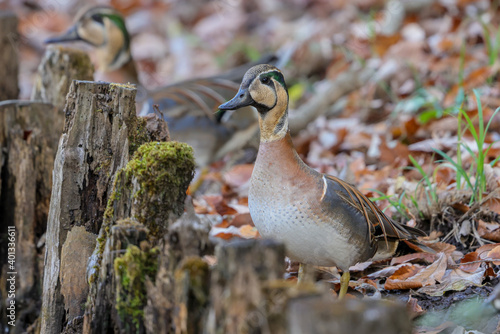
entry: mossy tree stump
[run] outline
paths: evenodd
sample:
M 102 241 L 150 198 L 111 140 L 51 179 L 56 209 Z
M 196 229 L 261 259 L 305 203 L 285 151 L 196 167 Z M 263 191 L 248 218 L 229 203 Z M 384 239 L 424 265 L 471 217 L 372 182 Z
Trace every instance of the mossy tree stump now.
M 61 259 L 65 258 L 66 262 L 87 260 L 80 257 L 72 258 L 65 255 L 78 254 L 74 247 L 82 247 L 81 243 L 66 243 L 68 232 L 78 226 L 84 227 L 79 233 L 82 242 L 89 239 L 87 233 L 93 234 L 95 238 L 100 229 L 116 171 L 125 166 L 130 156 L 140 144 L 152 140 L 164 140 L 164 138 L 153 138 L 148 128 L 148 119 L 135 117 L 135 90 L 134 86 L 82 81 L 73 81 L 68 94 L 64 111 L 66 118 L 54 165 L 52 192 L 46 237 L 47 245 L 44 274 L 41 333 L 59 333 L 63 328 L 63 318 L 70 324 L 74 318 L 83 315 L 83 308 L 76 315 L 71 305 L 79 304 L 83 305 L 87 301 L 88 285 L 84 269 L 76 270 L 64 270 L 61 266 Z M 71 294 L 65 294 L 64 284 L 71 287 Z M 86 244 L 86 248 L 94 245 Z M 149 119 L 154 122 L 159 119 Z
M 163 248 L 158 261 L 158 270 L 155 280 L 147 284 L 148 301 L 145 310 L 145 325 L 148 333 L 162 333 L 172 331 L 179 333 L 198 333 L 203 332 L 205 325 L 205 315 L 209 303 L 210 271 L 208 264 L 201 257 L 213 253 L 213 245 L 208 238 L 211 227 L 210 221 L 202 219 L 195 214 L 193 206 L 188 198 L 186 202 L 186 212 L 173 224 L 169 228 L 163 239 Z
M 112 192 L 104 217 L 104 221 L 93 256 L 92 269 L 90 273 L 91 288 L 85 312 L 84 333 L 97 333 L 106 332 L 115 327 L 122 333 L 141 333 L 145 331 L 144 322 L 144 309 L 146 305 L 146 281 L 155 282 L 156 269 L 135 270 L 145 262 L 149 262 L 148 268 L 156 267 L 158 248 L 150 248 L 161 241 L 172 223 L 177 220 L 183 211 L 187 188 L 193 176 L 195 166 L 192 149 L 186 144 L 175 142 L 150 142 L 139 147 L 133 157 L 126 166 L 117 173 Z M 124 221 L 128 222 L 128 231 L 147 230 L 147 242 L 115 242 L 117 229 Z

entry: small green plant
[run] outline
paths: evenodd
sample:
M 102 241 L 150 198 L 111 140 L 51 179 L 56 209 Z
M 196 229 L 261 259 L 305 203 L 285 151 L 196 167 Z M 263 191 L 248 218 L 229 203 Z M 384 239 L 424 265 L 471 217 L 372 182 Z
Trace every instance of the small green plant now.
M 408 155 L 410 160 L 414 166 L 415 167 L 408 167 L 411 169 L 416 169 L 422 176 L 422 178 L 418 185 L 422 184 L 423 183 L 425 184 L 424 188 L 425 190 L 424 192 L 426 196 L 429 207 L 432 203 L 436 203 L 438 202 L 438 198 L 436 188 L 436 184 L 432 182 L 429 176 L 424 170 L 423 168 L 418 162 L 412 155 Z M 418 188 L 418 186 L 416 190 L 417 192 Z
M 442 156 L 447 161 L 446 165 L 454 169 L 457 174 L 457 189 L 461 189 L 463 179 L 467 188 L 472 190 L 471 203 L 482 200 L 483 193 L 486 191 L 487 180 L 484 171 L 484 166 L 487 155 L 493 144 L 492 142 L 486 149 L 484 147 L 488 130 L 495 115 L 499 112 L 500 108 L 496 109 L 486 126 L 484 124 L 484 115 L 479 93 L 475 90 L 473 90 L 477 102 L 478 118 L 478 129 L 476 130 L 473 121 L 462 108 L 459 109 L 458 122 L 457 162 L 455 161 L 447 154 L 436 148 L 433 149 Z M 463 141 L 463 134 L 467 129 L 472 135 L 477 148 L 477 154 Z M 474 158 L 469 170 L 465 169 L 462 162 L 461 150 L 463 148 Z M 493 166 L 498 161 L 500 157 L 498 157 L 490 163 Z M 465 121 L 465 127 L 462 131 L 462 117 Z
M 370 198 L 370 200 L 375 201 L 387 200 L 388 201 L 390 205 L 383 210 L 385 212 L 386 209 L 391 206 L 395 208 L 398 213 L 403 217 L 407 219 L 409 219 L 409 215 L 408 214 L 409 210 L 407 206 L 403 203 L 403 200 L 406 196 L 405 191 L 400 195 L 398 200 L 394 200 L 395 195 L 393 196 L 387 195 L 380 191 L 375 189 L 371 189 L 371 191 L 373 191 L 380 195 L 379 197 L 374 198 Z
M 500 27 L 496 29 L 496 33 L 493 40 L 491 36 L 490 35 L 490 31 L 489 27 L 484 21 L 480 20 L 480 23 L 482 27 L 484 36 L 485 45 L 489 60 L 489 64 L 490 66 L 494 64 L 499 55 L 500 47 Z

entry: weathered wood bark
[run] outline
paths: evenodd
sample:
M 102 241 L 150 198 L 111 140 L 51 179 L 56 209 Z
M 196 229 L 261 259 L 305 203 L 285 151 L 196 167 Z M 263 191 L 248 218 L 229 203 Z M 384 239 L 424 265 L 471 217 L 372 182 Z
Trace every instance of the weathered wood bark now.
M 135 114 L 135 88 L 119 85 L 74 80 L 69 91 L 65 108 L 66 120 L 54 165 L 53 184 L 46 238 L 47 244 L 44 273 L 41 333 L 60 333 L 63 327 L 62 320 L 71 321 L 68 312 L 74 303 L 84 304 L 87 297 L 88 283 L 83 284 L 81 277 L 85 277 L 85 272 L 81 266 L 82 273 L 74 269 L 67 273 L 61 265 L 62 257 L 68 262 L 87 262 L 78 255 L 79 247 L 92 247 L 89 236 L 81 232 L 80 242 L 66 244 L 68 232 L 78 226 L 84 227 L 86 232 L 97 235 L 102 223 L 103 215 L 111 189 L 113 177 L 116 171 L 127 163 L 131 149 L 139 144 L 132 141 L 139 139 L 137 133 L 143 133 L 142 129 L 137 129 L 139 122 Z M 62 277 L 72 288 L 71 295 L 63 295 Z M 66 253 L 60 254 L 64 247 Z M 84 315 L 80 309 L 79 316 Z
M 24 101 L 6 101 L 0 103 L 0 212 L 2 243 L 8 226 L 16 226 L 16 270 L 7 271 L 17 271 L 17 290 L 16 297 L 21 308 L 32 308 L 31 315 L 37 316 L 40 306 L 39 302 L 41 289 L 43 254 L 41 245 L 37 245 L 45 232 L 50 200 L 52 173 L 53 164 L 59 138 L 58 129 L 62 132 L 63 122 L 63 115 L 50 104 Z M 4 264 L 7 258 L 7 247 L 0 247 L 0 267 Z M 23 328 L 26 324 L 19 322 L 16 327 Z M 1 287 L 5 288 L 5 281 L 1 281 Z
M 93 80 L 94 68 L 87 53 L 83 51 L 54 45 L 49 45 L 42 59 L 35 79 L 31 96 L 31 100 L 38 100 L 51 103 L 61 110 L 64 108 L 68 91 L 73 80 Z
M 172 331 L 178 333 L 203 333 L 206 312 L 209 301 L 209 289 L 210 273 L 208 264 L 200 257 L 207 254 L 213 254 L 213 246 L 209 240 L 209 235 L 211 224 L 208 220 L 200 219 L 195 213 L 189 198 L 186 202 L 186 212 L 173 224 L 169 228 L 164 238 L 163 248 L 158 263 L 158 271 L 154 283 L 147 283 L 147 293 L 148 299 L 145 311 L 145 325 L 148 333 L 166 333 Z
M 114 225 L 124 221 L 128 222 L 128 230 L 133 231 L 138 228 L 147 229 L 147 238 L 153 246 L 168 231 L 170 224 L 176 220 L 183 211 L 187 188 L 193 176 L 195 166 L 192 150 L 188 145 L 176 142 L 153 142 L 140 146 L 134 157 L 117 175 L 98 239 L 100 244 L 95 249 L 90 265 L 91 269 L 89 273 L 91 283 L 91 288 L 85 312 L 83 333 L 103 333 L 114 329 L 120 333 L 145 332 L 143 311 L 146 304 L 146 286 L 144 282 L 148 279 L 154 281 L 156 274 L 158 261 L 155 255 L 157 251 L 151 250 L 141 242 L 125 244 L 113 242 Z M 209 229 L 205 228 L 207 237 Z M 138 266 L 144 269 L 137 270 Z
M 92 260 L 93 265 L 99 267 L 94 269 L 99 271 L 98 277 L 94 276 L 89 278 L 91 284 L 89 298 L 86 308 L 83 326 L 83 333 L 95 333 L 120 332 L 118 326 L 119 320 L 119 316 L 115 307 L 116 301 L 117 288 L 123 291 L 123 286 L 120 284 L 121 280 L 115 275 L 114 266 L 115 260 L 124 254 L 129 247 L 133 245 L 145 249 L 149 249 L 151 244 L 148 240 L 149 231 L 142 225 L 131 219 L 118 220 L 114 226 L 110 227 L 110 233 L 107 242 L 100 238 L 98 241 L 104 245 L 102 251 L 102 261 L 99 265 L 96 258 Z M 143 325 L 138 322 L 139 328 Z M 98 253 L 92 256 L 97 257 Z M 131 320 L 131 317 L 124 320 Z M 125 325 L 131 325 L 129 322 Z
M 284 333 L 284 318 L 279 316 L 283 306 L 273 308 L 272 305 L 283 299 L 281 294 L 274 294 L 280 290 L 270 289 L 273 282 L 282 279 L 284 272 L 285 249 L 283 244 L 270 240 L 249 240 L 232 243 L 216 248 L 216 254 L 218 262 L 212 274 L 211 287 L 211 306 L 208 317 L 207 328 L 207 333 Z
M 306 297 L 290 300 L 287 313 L 288 328 L 287 333 L 293 334 L 310 333 L 324 334 L 329 333 L 383 334 L 408 334 L 412 333 L 412 326 L 406 308 L 402 305 L 392 302 L 383 300 L 355 299 L 351 299 L 340 301 L 334 301 L 323 296 L 316 296 L 314 297 Z
M 14 13 L 10 12 L 0 12 L 0 61 L 2 65 L 0 68 L 0 101 L 18 98 L 19 91 L 18 82 L 19 54 L 18 50 L 19 36 L 17 29 L 18 21 Z

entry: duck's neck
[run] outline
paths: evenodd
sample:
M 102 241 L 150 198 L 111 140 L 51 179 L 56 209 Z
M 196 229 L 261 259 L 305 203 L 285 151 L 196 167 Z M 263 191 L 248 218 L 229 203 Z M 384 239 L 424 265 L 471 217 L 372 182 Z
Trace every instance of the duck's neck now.
M 274 108 L 268 111 L 263 112 L 262 110 L 259 110 L 260 138 L 261 143 L 268 143 L 280 140 L 286 137 L 288 133 L 288 98 L 284 99 L 278 99 L 278 101 Z
M 278 169 L 297 166 L 301 166 L 305 164 L 298 155 L 293 145 L 290 134 L 288 130 L 282 138 L 273 141 L 263 142 L 261 141 L 257 158 L 256 166 L 260 165 L 269 167 L 270 166 L 274 166 Z

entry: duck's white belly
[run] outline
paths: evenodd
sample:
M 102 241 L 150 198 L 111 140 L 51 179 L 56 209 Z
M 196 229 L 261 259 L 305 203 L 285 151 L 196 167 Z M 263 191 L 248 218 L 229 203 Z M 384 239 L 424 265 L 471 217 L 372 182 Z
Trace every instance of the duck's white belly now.
M 340 235 L 332 221 L 325 221 L 316 213 L 320 208 L 312 208 L 305 199 L 297 201 L 298 194 L 284 186 L 277 188 L 270 185 L 265 185 L 266 192 L 254 191 L 262 186 L 262 181 L 254 175 L 252 179 L 252 183 L 249 194 L 249 208 L 252 219 L 259 232 L 263 237 L 272 238 L 284 242 L 289 256 L 293 259 L 305 263 L 323 266 L 337 266 L 345 270 L 357 262 L 355 246 L 350 242 L 348 237 Z

